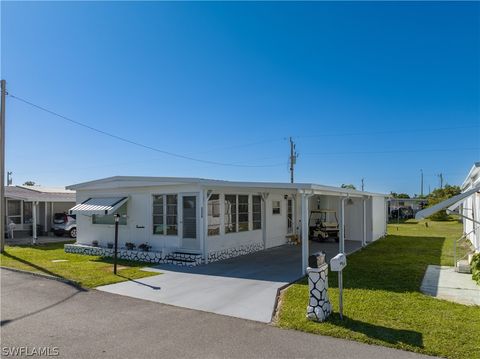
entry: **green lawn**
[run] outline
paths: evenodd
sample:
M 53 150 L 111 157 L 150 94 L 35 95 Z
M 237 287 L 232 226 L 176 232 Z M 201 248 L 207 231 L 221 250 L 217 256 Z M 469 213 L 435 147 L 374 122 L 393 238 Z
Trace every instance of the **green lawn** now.
M 90 288 L 125 281 L 131 279 L 136 279 L 154 275 L 159 273 L 147 272 L 139 269 L 152 264 L 121 260 L 118 261 L 117 275 L 113 274 L 113 263 L 112 259 L 98 256 L 91 256 L 67 253 L 64 252 L 64 243 L 53 243 L 34 246 L 29 245 L 21 246 L 6 246 L 4 253 L 0 255 L 0 265 L 6 267 L 14 268 L 38 273 L 42 273 L 66 279 L 73 281 L 83 287 Z M 68 261 L 54 262 L 56 260 L 66 260 Z
M 284 293 L 279 311 L 278 325 L 282 327 L 391 347 L 450 358 L 480 358 L 480 307 L 471 307 L 436 299 L 422 294 L 419 289 L 427 264 L 453 265 L 453 243 L 461 234 L 461 226 L 457 221 L 443 222 L 428 222 L 428 227 L 422 222 L 409 221 L 404 224 L 389 224 L 389 234 L 386 238 L 373 243 L 363 250 L 348 257 L 348 264 L 344 272 L 344 321 L 340 320 L 336 312 L 324 323 L 309 322 L 305 317 L 308 300 L 308 285 L 305 279 L 289 287 Z M 329 294 L 335 312 L 338 310 L 338 290 L 336 273 L 329 272 Z

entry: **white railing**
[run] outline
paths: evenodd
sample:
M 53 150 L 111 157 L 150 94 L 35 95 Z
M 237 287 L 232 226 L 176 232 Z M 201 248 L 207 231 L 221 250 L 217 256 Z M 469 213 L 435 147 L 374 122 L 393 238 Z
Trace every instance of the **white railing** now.
M 474 248 L 473 246 L 467 237 L 472 233 L 475 233 L 479 228 L 480 230 L 480 225 L 476 227 L 475 227 L 470 231 L 464 234 L 458 239 L 455 241 L 454 246 L 454 264 L 455 270 L 457 270 L 459 262 L 468 257 L 468 255 L 474 253 Z M 459 259 L 457 259 L 458 254 L 457 253 L 457 248 L 462 240 L 466 240 L 468 244 L 467 247 L 466 253 Z

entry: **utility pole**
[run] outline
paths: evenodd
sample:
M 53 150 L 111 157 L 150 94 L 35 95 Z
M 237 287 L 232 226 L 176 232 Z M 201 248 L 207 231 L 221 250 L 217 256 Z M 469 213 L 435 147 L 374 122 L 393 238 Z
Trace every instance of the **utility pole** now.
M 290 166 L 290 182 L 293 183 L 294 183 L 294 167 L 296 163 L 296 159 L 298 158 L 298 154 L 296 152 L 296 146 L 292 139 L 292 137 L 289 138 L 290 146 L 290 156 L 289 160 Z
M 7 172 L 7 186 L 8 186 L 12 185 L 13 181 L 12 174 L 13 176 L 13 172 L 9 171 L 11 172 Z
M 364 178 L 362 178 L 361 181 L 361 190 L 363 193 L 364 189 Z
M 438 174 L 440 182 L 440 189 L 443 189 L 443 173 L 439 173 L 441 174 Z
M 5 237 L 5 208 L 4 185 L 5 159 L 5 115 L 6 93 L 6 83 L 5 79 L 0 81 L 1 93 L 1 98 L 0 121 L 0 166 L 0 210 L 0 253 L 4 253 Z
M 421 174 L 421 189 L 420 194 L 421 192 L 421 197 L 423 197 L 424 184 L 423 169 L 420 170 Z

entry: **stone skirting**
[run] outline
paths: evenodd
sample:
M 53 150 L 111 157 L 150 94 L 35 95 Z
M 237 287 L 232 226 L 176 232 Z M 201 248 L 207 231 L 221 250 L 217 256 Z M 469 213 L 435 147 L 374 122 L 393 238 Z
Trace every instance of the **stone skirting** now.
M 151 251 L 147 252 L 123 249 L 118 249 L 118 258 L 130 260 L 146 262 L 151 263 L 162 263 L 162 252 L 157 252 Z M 109 257 L 114 257 L 114 249 L 107 248 L 101 247 L 96 247 L 77 244 L 65 244 L 64 249 L 66 253 L 71 253 L 89 255 Z
M 201 254 L 190 253 L 182 252 L 173 252 L 165 256 L 165 263 L 168 263 L 180 265 L 193 265 L 193 266 L 202 264 L 203 263 L 203 259 Z
M 230 248 L 217 251 L 213 251 L 208 253 L 208 262 L 213 262 L 227 259 L 256 252 L 264 249 L 263 243 L 253 243 L 255 244 L 244 245 L 234 248 Z
M 127 250 L 122 248 L 118 250 L 118 258 L 122 259 L 159 264 L 172 264 L 184 266 L 194 266 L 202 263 L 201 255 L 190 254 L 186 253 L 173 253 L 163 258 L 161 251 L 152 251 L 144 252 L 146 251 Z M 114 257 L 114 249 L 100 247 L 96 247 L 77 244 L 65 244 L 64 249 L 66 253 L 100 256 L 107 257 Z M 180 254 L 184 255 L 181 259 L 176 256 Z

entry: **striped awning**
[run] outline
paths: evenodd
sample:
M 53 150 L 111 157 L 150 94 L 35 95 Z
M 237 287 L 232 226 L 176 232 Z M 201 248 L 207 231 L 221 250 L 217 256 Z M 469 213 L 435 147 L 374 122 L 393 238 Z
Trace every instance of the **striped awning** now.
M 128 201 L 128 197 L 93 197 L 95 198 L 90 198 L 83 202 L 75 206 L 69 210 L 69 214 L 99 215 L 103 215 L 112 214 L 125 203 Z

